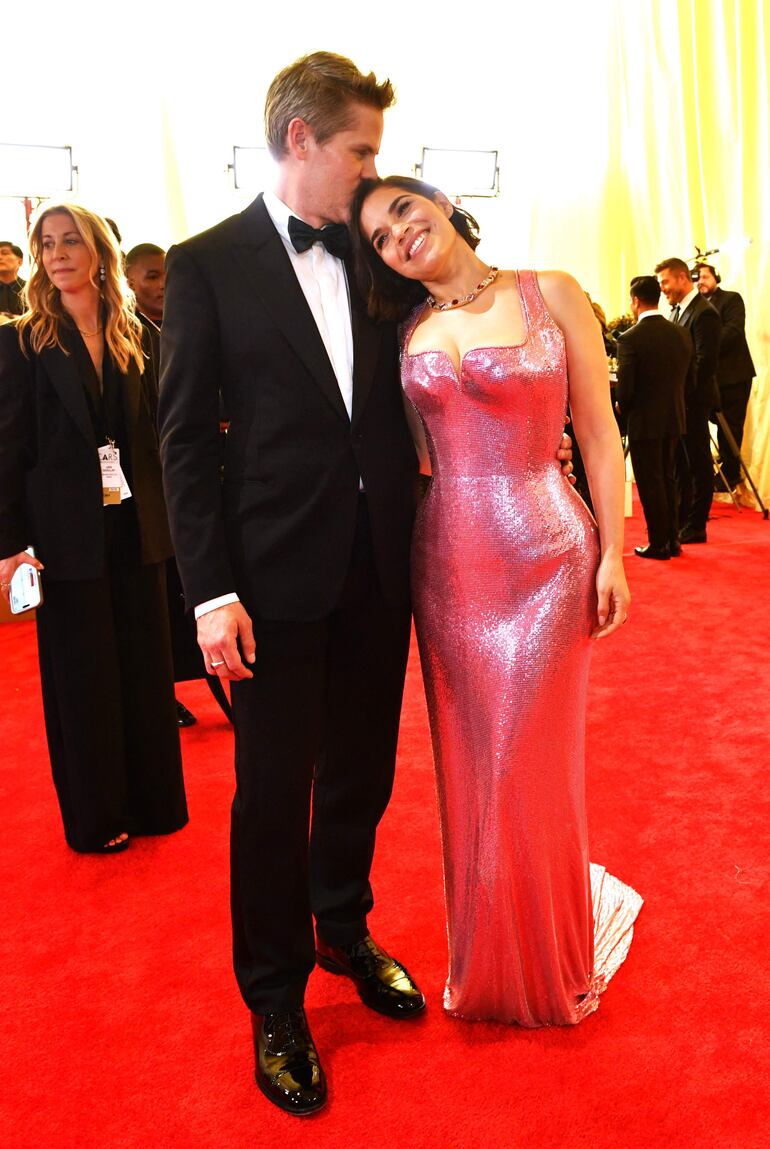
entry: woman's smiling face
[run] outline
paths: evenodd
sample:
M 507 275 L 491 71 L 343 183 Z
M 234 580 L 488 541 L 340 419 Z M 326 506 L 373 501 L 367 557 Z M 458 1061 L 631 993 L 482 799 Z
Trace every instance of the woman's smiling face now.
M 434 200 L 395 186 L 380 186 L 363 203 L 360 218 L 361 230 L 385 264 L 404 277 L 425 282 L 434 278 L 459 238 L 449 219 L 454 209 L 443 195 Z

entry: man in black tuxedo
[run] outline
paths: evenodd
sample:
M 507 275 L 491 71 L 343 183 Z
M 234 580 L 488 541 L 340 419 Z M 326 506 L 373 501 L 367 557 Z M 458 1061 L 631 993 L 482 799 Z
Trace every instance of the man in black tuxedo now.
M 325 1102 L 326 1085 L 302 1006 L 306 983 L 315 963 L 350 977 L 367 1005 L 394 1018 L 412 1017 L 424 1008 L 424 998 L 404 968 L 373 942 L 366 926 L 373 900 L 369 879 L 376 830 L 391 792 L 410 625 L 408 555 L 415 502 L 416 458 L 403 413 L 394 330 L 370 322 L 346 262 L 348 210 L 359 180 L 374 175 L 385 110 L 393 101 L 393 87 L 334 54 L 318 52 L 280 72 L 269 89 L 265 114 L 268 145 L 279 166 L 275 192 L 259 196 L 245 211 L 168 252 L 159 415 L 166 490 L 177 559 L 209 672 L 231 679 L 236 738 L 236 791 L 232 809 L 231 890 L 235 970 L 244 999 L 254 1017 L 257 1084 L 271 1101 L 290 1112 L 311 1113 Z M 219 388 L 231 423 L 220 481 Z
M 623 430 L 628 436 L 635 479 L 647 526 L 649 545 L 636 547 L 635 552 L 639 557 L 666 560 L 680 553 L 678 512 L 674 471 L 677 444 L 685 429 L 685 388 L 693 356 L 692 339 L 685 328 L 671 323 L 658 312 L 660 287 L 654 275 L 633 278 L 630 285 L 630 305 L 636 324 L 622 335 L 617 342 L 618 380 L 616 393 Z
M 741 445 L 746 412 L 753 379 L 756 373 L 746 338 L 744 301 L 739 293 L 721 289 L 720 278 L 714 265 L 700 264 L 698 268 L 698 289 L 719 313 L 722 323 L 721 339 L 717 374 L 721 403 L 721 412 L 739 449 Z M 720 423 L 718 430 L 718 443 L 723 475 L 733 490 L 740 480 L 740 465 Z
M 679 486 L 681 531 L 679 541 L 686 544 L 707 542 L 706 526 L 713 497 L 713 465 L 709 425 L 709 419 L 721 406 L 716 376 L 720 339 L 721 321 L 717 312 L 699 293 L 686 262 L 675 257 L 659 262 L 655 269 L 661 289 L 671 306 L 671 321 L 689 329 L 694 345 L 694 386 L 688 389 L 686 400 L 686 433 L 680 442 L 677 457 L 677 478 Z

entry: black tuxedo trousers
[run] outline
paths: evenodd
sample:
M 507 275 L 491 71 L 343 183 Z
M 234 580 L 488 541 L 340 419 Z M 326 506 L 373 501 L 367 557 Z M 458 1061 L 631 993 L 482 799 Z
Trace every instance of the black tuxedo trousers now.
M 256 622 L 254 679 L 233 683 L 232 700 L 236 732 L 236 789 L 231 822 L 231 899 L 235 971 L 244 1000 L 255 1014 L 299 1006 L 316 959 L 312 917 L 321 936 L 332 945 L 350 944 L 365 935 L 373 900 L 369 877 L 377 828 L 392 791 L 398 726 L 410 635 L 410 609 L 389 604 L 383 597 L 374 564 L 365 495 L 360 496 L 356 534 L 345 584 L 337 606 L 328 616 L 314 621 Z
M 675 476 L 675 463 L 678 437 L 671 436 L 648 440 L 632 440 L 630 444 L 631 459 L 638 492 L 646 522 L 649 542 L 655 549 L 661 549 L 670 544 L 678 544 L 679 524 L 678 503 Z

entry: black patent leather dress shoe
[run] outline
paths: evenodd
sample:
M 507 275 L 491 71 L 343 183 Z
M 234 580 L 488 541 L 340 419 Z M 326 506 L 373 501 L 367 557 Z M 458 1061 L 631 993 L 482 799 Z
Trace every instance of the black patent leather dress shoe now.
M 684 544 L 707 543 L 707 534 L 705 529 L 701 530 L 696 530 L 689 528 L 685 528 L 680 532 L 679 539 L 680 543 Z
M 658 548 L 654 547 L 650 544 L 643 546 L 638 546 L 634 548 L 635 554 L 639 557 L 666 561 L 670 559 L 671 555 L 669 547 Z
M 669 548 L 670 554 L 672 558 L 678 557 L 681 555 L 682 549 L 680 543 L 677 541 L 669 541 Z
M 197 719 L 195 715 L 180 702 L 176 699 L 177 722 L 178 727 L 189 727 L 197 723 Z
M 309 1029 L 304 1008 L 266 1014 L 262 1019 L 252 1014 L 255 1054 L 255 1079 L 260 1090 L 276 1106 L 287 1112 L 303 1116 L 318 1112 L 326 1102 L 327 1092 L 325 1077 Z
M 350 945 L 333 948 L 317 938 L 317 961 L 322 968 L 332 973 L 346 976 L 352 980 L 362 1001 L 371 1008 L 389 1017 L 397 1019 L 414 1017 L 425 1009 L 425 999 L 405 968 L 376 944 L 371 936 L 367 936 L 361 940 Z

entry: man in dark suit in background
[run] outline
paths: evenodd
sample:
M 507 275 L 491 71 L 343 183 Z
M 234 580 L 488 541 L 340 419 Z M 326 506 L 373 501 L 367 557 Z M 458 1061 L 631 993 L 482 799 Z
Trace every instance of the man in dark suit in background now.
M 134 246 L 124 258 L 124 269 L 128 283 L 134 293 L 136 301 L 136 313 L 146 332 L 158 379 L 160 372 L 160 328 L 162 323 L 165 277 L 165 251 L 158 246 L 149 242 Z
M 680 553 L 678 508 L 674 470 L 677 444 L 685 429 L 685 387 L 693 355 L 692 339 L 685 328 L 671 323 L 658 312 L 660 287 L 654 275 L 633 278 L 630 285 L 630 307 L 637 324 L 622 335 L 617 342 L 618 378 L 616 393 L 623 430 L 628 436 L 635 479 L 647 526 L 649 544 L 635 548 L 635 554 L 645 558 L 666 560 Z
M 709 425 L 709 418 L 721 407 L 716 375 L 719 352 L 721 321 L 718 314 L 693 283 L 690 270 L 686 262 L 675 257 L 659 262 L 655 270 L 662 291 L 671 306 L 671 321 L 689 329 L 693 339 L 695 355 L 693 388 L 688 388 L 686 399 L 686 431 L 677 453 L 677 480 L 679 485 L 681 530 L 679 541 L 686 544 L 707 542 L 706 526 L 713 497 L 713 465 Z
M 756 373 L 745 335 L 745 305 L 740 293 L 720 289 L 720 276 L 711 264 L 698 264 L 698 289 L 719 313 L 722 322 L 721 339 L 717 374 L 721 403 L 721 412 L 739 449 L 741 445 L 746 412 L 753 379 Z M 722 471 L 732 490 L 740 481 L 740 465 L 720 423 L 717 434 Z
M 165 250 L 154 243 L 144 242 L 133 247 L 126 255 L 124 263 L 126 278 L 136 298 L 136 313 L 147 335 L 157 377 L 159 373 L 160 351 L 160 330 L 163 319 L 165 276 Z M 185 609 L 183 591 L 176 563 L 172 556 L 166 566 L 168 601 L 175 683 L 204 678 L 228 721 L 232 721 L 232 713 L 223 683 L 217 678 L 205 674 L 203 660 L 196 639 L 194 620 Z M 188 727 L 197 723 L 197 717 L 176 697 L 177 722 L 180 727 Z
M 24 307 L 21 294 L 25 281 L 19 277 L 18 273 L 23 261 L 23 253 L 21 248 L 9 241 L 0 241 L 0 312 L 9 315 L 19 315 L 23 313 Z
M 126 256 L 125 261 L 126 278 L 136 297 L 136 310 L 140 318 L 146 317 L 159 328 L 163 319 L 165 276 L 165 251 L 156 244 L 145 242 L 133 247 Z

